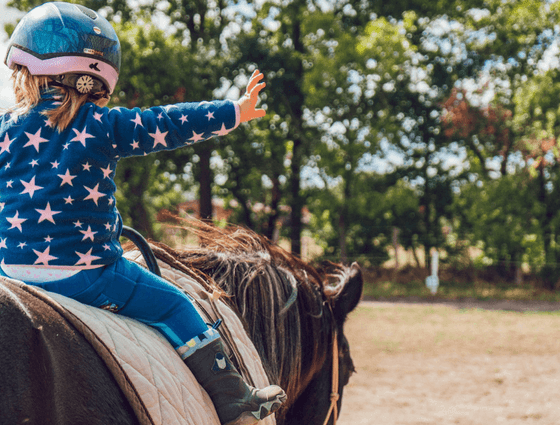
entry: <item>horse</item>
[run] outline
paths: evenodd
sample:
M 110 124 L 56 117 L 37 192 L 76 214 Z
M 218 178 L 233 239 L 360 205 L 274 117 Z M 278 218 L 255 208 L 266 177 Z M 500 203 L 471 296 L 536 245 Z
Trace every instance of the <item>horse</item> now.
M 208 286 L 209 291 L 220 291 L 227 303 L 237 312 L 258 352 L 270 382 L 282 386 L 289 399 L 276 414 L 277 425 L 305 424 L 314 425 L 334 425 L 341 407 L 343 390 L 354 370 L 348 342 L 343 332 L 344 321 L 360 300 L 363 284 L 360 266 L 329 263 L 312 266 L 251 231 L 240 227 L 222 229 L 199 222 L 191 222 L 188 227 L 199 236 L 199 246 L 175 249 L 154 240 L 150 244 L 157 259 Z M 0 424 L 32 423 L 65 424 L 139 424 L 132 409 L 108 369 L 81 335 L 53 309 L 19 288 L 0 286 Z

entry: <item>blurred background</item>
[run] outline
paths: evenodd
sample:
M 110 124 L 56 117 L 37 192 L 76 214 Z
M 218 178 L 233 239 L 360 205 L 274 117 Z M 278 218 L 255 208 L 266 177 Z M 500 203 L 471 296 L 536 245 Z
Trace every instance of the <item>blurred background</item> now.
M 555 296 L 560 276 L 560 155 L 557 136 L 560 132 L 560 76 L 559 72 L 560 4 L 556 1 L 473 0 L 293 0 L 232 2 L 223 0 L 85 0 L 76 2 L 98 11 L 112 21 L 121 39 L 123 54 L 122 72 L 110 106 L 141 107 L 220 98 L 238 99 L 252 71 L 258 67 L 265 75 L 267 86 L 261 99 L 268 116 L 241 127 L 228 136 L 175 151 L 120 161 L 117 176 L 119 209 L 126 223 L 150 237 L 175 245 L 184 243 L 186 235 L 176 227 L 178 217 L 189 215 L 246 226 L 309 260 L 358 261 L 366 270 L 367 280 L 387 283 L 368 290 L 379 298 L 414 293 L 413 281 L 419 294 L 426 294 L 423 282 L 430 272 L 430 257 L 437 251 L 440 261 L 440 296 L 499 294 L 509 297 Z M 0 0 L 3 58 L 8 37 L 22 14 L 43 0 Z M 6 66 L 0 70 L 0 107 L 14 102 Z

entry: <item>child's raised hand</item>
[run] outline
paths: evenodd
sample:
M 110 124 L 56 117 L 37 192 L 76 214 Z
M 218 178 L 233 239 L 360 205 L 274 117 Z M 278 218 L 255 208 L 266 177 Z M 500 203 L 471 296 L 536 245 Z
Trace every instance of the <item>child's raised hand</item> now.
M 244 95 L 238 102 L 240 109 L 240 122 L 246 122 L 256 118 L 260 118 L 266 115 L 266 111 L 263 109 L 256 109 L 256 105 L 259 99 L 259 93 L 267 84 L 263 82 L 259 83 L 265 76 L 258 70 L 255 70 L 250 78 Z

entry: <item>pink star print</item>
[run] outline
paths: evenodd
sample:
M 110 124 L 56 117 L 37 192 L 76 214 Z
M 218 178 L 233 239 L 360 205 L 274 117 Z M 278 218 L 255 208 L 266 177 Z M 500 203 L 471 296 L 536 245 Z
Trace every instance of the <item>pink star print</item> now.
M 34 252 L 38 257 L 34 264 L 39 264 L 48 265 L 49 260 L 50 261 L 55 260 L 59 257 L 57 257 L 50 255 L 50 246 L 48 246 L 43 253 L 37 250 L 33 249 Z
M 131 120 L 131 121 L 135 123 L 135 128 L 139 125 L 143 127 L 143 124 L 140 116 L 139 113 L 136 113 L 136 115 L 135 119 Z
M 223 123 L 221 129 L 218 131 L 212 132 L 212 134 L 214 134 L 218 136 L 224 136 L 228 134 L 229 132 L 230 131 L 225 128 L 225 123 Z
M 26 188 L 19 194 L 24 194 L 26 193 L 30 195 L 30 198 L 33 198 L 34 192 L 40 190 L 44 188 L 35 184 L 35 176 L 28 182 L 24 182 L 26 181 L 20 180 L 20 181 L 23 185 Z
M 190 140 L 194 142 L 197 142 L 204 139 L 203 134 L 204 133 L 197 134 L 197 133 L 193 131 L 193 136 L 187 140 Z
M 109 178 L 111 173 L 113 170 L 112 171 L 109 164 L 107 167 L 108 168 L 99 168 L 102 170 L 104 177 L 105 178 Z
M 8 239 L 6 238 L 2 239 L 0 239 L 0 249 L 2 248 L 6 248 L 7 250 L 6 240 Z
M 89 238 L 92 241 L 94 241 L 94 235 L 99 232 L 93 232 L 90 225 L 89 227 L 88 225 L 88 229 L 84 231 L 85 230 L 80 230 L 81 233 L 85 235 L 84 236 L 82 240 L 83 241 Z
M 58 174 L 57 176 L 61 178 L 62 180 L 60 186 L 63 186 L 64 184 L 68 184 L 71 186 L 73 186 L 72 180 L 77 177 L 75 176 L 77 175 L 70 175 L 69 170 L 68 168 L 65 174 Z
M 97 112 L 93 114 L 94 119 L 100 122 L 101 122 L 101 117 L 102 119 L 103 114 Z
M 86 139 L 89 138 L 93 138 L 95 137 L 91 135 L 86 132 L 87 128 L 87 126 L 85 126 L 81 133 L 78 130 L 74 129 L 72 130 L 76 133 L 76 137 L 70 140 L 70 142 L 78 142 L 82 143 L 83 146 L 86 147 Z
M 187 116 L 183 114 L 182 116 L 181 114 L 180 120 L 183 125 L 186 122 L 188 122 L 188 116 Z
M 84 186 L 85 189 L 88 190 L 89 194 L 84 200 L 88 200 L 89 199 L 93 200 L 96 205 L 98 205 L 98 199 L 107 195 L 98 191 L 99 186 L 99 182 L 94 188 L 91 188 Z
M 210 112 L 210 110 L 206 115 L 206 117 L 209 119 L 207 120 L 214 119 L 214 112 Z
M 0 145 L 1 151 L 0 149 L 0 154 L 4 152 L 6 152 L 10 153 L 10 149 L 9 151 L 10 146 L 15 139 L 16 141 L 16 138 L 12 139 L 9 139 L 7 132 L 4 139 L 4 140 Z
M 34 146 L 37 152 L 39 152 L 39 147 L 40 143 L 43 143 L 48 142 L 48 139 L 45 139 L 40 136 L 41 131 L 41 127 L 35 134 L 33 134 L 25 132 L 26 135 L 28 136 L 29 140 L 23 147 Z
M 84 254 L 77 251 L 74 252 L 80 257 L 80 259 L 75 265 L 85 264 L 87 266 L 91 266 L 91 263 L 96 260 L 102 258 L 97 256 L 91 255 L 91 253 L 93 248 L 90 248 L 88 252 Z
M 167 147 L 167 144 L 165 140 L 165 136 L 169 133 L 167 132 L 162 133 L 159 129 L 159 127 L 156 127 L 156 133 L 150 133 L 148 134 L 154 138 L 154 143 L 153 147 L 155 148 L 158 144 L 162 144 L 163 146 Z
M 16 228 L 20 230 L 20 232 L 22 232 L 22 228 L 21 224 L 26 221 L 27 221 L 27 219 L 19 218 L 19 213 L 17 210 L 16 213 L 13 217 L 7 217 L 6 219 L 12 226 L 8 229 Z
M 53 218 L 54 215 L 61 213 L 61 211 L 52 211 L 50 205 L 49 201 L 44 210 L 40 209 L 35 209 L 36 211 L 40 213 L 40 217 L 38 221 L 38 223 L 40 223 L 45 220 L 52 222 L 54 224 L 56 224 Z

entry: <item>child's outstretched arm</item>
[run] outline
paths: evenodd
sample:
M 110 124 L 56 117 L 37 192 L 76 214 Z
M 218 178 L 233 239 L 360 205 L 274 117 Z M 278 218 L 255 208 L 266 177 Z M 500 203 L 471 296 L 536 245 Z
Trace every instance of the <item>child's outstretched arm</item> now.
M 161 150 L 169 150 L 203 141 L 215 136 L 224 136 L 236 128 L 240 123 L 265 116 L 265 109 L 256 109 L 260 92 L 266 85 L 261 80 L 265 77 L 257 69 L 250 78 L 244 95 L 236 102 L 229 100 L 206 102 L 191 102 L 152 107 L 145 110 L 120 108 L 109 109 L 95 107 L 90 103 L 91 112 L 88 120 L 92 123 L 98 121 L 103 128 L 100 134 L 107 134 L 108 146 L 113 146 L 115 158 L 143 155 Z
M 247 122 L 253 119 L 264 117 L 267 112 L 263 109 L 256 109 L 256 105 L 259 99 L 259 93 L 267 84 L 263 82 L 259 83 L 265 76 L 257 69 L 253 73 L 249 80 L 244 96 L 238 101 L 240 112 L 240 122 Z

